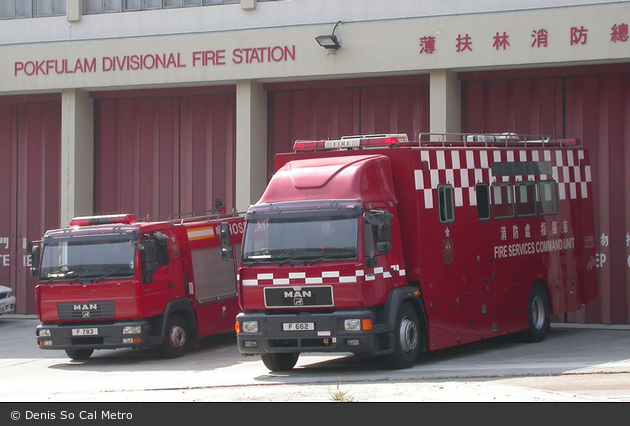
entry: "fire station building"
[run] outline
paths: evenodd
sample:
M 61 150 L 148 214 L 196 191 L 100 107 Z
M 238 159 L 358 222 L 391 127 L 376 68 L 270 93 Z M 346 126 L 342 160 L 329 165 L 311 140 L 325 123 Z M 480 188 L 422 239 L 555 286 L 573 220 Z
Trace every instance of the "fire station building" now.
M 414 141 L 421 132 L 509 132 L 579 138 L 591 155 L 600 297 L 582 310 L 558 321 L 630 325 L 630 125 L 630 1 L 588 0 L 471 1 L 343 0 L 5 0 L 0 7 L 0 167 L 2 202 L 0 206 L 0 284 L 12 287 L 18 300 L 17 313 L 35 313 L 28 241 L 39 240 L 46 229 L 66 226 L 74 215 L 132 213 L 143 218 L 212 210 L 219 198 L 228 210 L 243 211 L 259 198 L 272 172 L 273 154 L 290 150 L 296 139 L 327 139 L 369 133 L 406 133 Z

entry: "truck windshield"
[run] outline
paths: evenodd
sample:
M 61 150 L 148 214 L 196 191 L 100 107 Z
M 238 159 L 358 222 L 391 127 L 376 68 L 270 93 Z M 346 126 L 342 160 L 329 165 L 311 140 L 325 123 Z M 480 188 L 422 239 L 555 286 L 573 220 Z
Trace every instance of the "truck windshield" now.
M 311 263 L 330 260 L 353 259 L 357 258 L 358 230 L 359 221 L 357 216 L 349 217 L 320 216 L 316 217 L 284 218 L 277 217 L 265 219 L 248 221 L 243 243 L 243 255 L 242 259 L 245 264 L 265 262 L 269 263 L 310 262 Z
M 114 239 L 116 240 L 80 241 L 47 241 L 42 248 L 43 252 L 40 267 L 40 280 L 45 281 L 53 280 L 62 281 L 72 281 L 76 280 L 95 281 L 109 277 L 115 277 L 119 278 L 130 277 L 134 275 L 135 250 L 129 240 Z

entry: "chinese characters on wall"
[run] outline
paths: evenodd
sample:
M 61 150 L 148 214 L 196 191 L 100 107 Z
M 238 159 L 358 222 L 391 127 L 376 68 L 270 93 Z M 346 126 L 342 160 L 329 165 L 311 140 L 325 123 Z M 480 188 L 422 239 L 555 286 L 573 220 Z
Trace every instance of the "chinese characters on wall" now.
M 571 27 L 567 40 L 570 46 L 577 45 L 584 45 L 588 42 L 589 30 L 583 26 Z M 473 42 L 479 43 L 479 40 L 474 40 L 470 34 L 467 33 L 463 34 L 458 34 L 454 41 L 454 46 L 455 52 L 460 53 L 468 51 L 472 52 L 474 48 Z M 628 24 L 621 23 L 612 25 L 610 32 L 610 42 L 615 43 L 624 43 L 629 41 Z M 542 28 L 532 30 L 531 39 L 531 48 L 545 48 L 549 46 L 549 35 L 546 29 Z M 485 43 L 491 43 L 492 48 L 496 50 L 507 50 L 510 46 L 510 35 L 504 31 L 502 32 L 496 32 L 491 41 L 482 41 Z M 436 42 L 436 37 L 432 36 L 423 36 L 419 38 L 419 54 L 432 54 L 437 51 Z

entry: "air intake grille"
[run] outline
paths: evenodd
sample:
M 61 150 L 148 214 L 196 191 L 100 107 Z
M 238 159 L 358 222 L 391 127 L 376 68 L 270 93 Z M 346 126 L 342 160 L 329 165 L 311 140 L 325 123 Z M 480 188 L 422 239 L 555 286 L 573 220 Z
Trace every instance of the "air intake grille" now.
M 264 289 L 265 303 L 265 307 L 291 307 L 295 308 L 308 307 L 330 307 L 334 305 L 333 293 L 332 286 L 306 286 L 302 287 L 268 287 Z
M 58 315 L 59 319 L 66 320 L 99 319 L 106 319 L 115 318 L 115 306 L 114 301 L 101 301 L 97 302 L 73 303 L 60 303 L 57 305 Z

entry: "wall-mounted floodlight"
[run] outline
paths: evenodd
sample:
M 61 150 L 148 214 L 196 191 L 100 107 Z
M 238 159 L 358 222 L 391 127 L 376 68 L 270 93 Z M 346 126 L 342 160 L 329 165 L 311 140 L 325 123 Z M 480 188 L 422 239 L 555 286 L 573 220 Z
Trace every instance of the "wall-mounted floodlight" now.
M 319 45 L 329 50 L 338 50 L 341 46 L 341 40 L 334 34 L 337 27 L 342 21 L 338 21 L 335 25 L 333 29 L 332 34 L 328 35 L 320 35 L 315 38 Z

